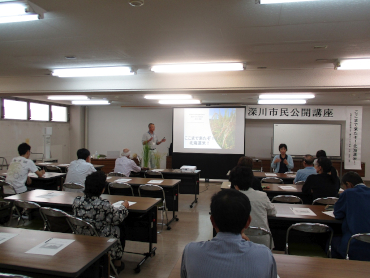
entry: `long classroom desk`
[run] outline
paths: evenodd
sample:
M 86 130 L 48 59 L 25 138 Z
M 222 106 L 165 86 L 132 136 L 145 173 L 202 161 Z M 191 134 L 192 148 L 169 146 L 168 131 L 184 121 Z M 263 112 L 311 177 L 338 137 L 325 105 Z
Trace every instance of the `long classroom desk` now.
M 108 200 L 112 204 L 120 201 L 127 200 L 131 202 L 135 202 L 137 203 L 129 207 L 129 214 L 123 223 L 125 223 L 126 239 L 134 241 L 149 242 L 149 252 L 142 254 L 144 258 L 137 266 L 136 272 L 140 272 L 140 267 L 146 260 L 148 258 L 155 254 L 156 247 L 152 248 L 152 244 L 157 242 L 157 209 L 156 204 L 160 202 L 160 198 L 149 198 L 128 196 L 110 195 L 102 194 L 101 197 Z M 43 206 L 48 206 L 61 209 L 67 211 L 72 211 L 72 203 L 77 196 L 83 196 L 83 193 L 59 191 L 41 190 L 34 190 L 23 193 L 17 195 L 13 195 L 5 198 L 7 200 L 19 200 L 35 202 Z M 55 192 L 58 196 L 46 196 L 49 194 L 54 194 Z
M 290 174 L 278 173 L 259 172 L 253 172 L 253 173 L 255 177 L 260 179 L 267 178 L 279 178 L 283 180 L 285 184 L 292 184 L 295 178 L 295 173 Z M 277 175 L 275 176 L 270 176 L 272 175 Z
M 342 278 L 354 277 L 359 278 L 368 278 L 369 276 L 370 262 L 346 260 L 300 256 L 277 254 L 273 254 L 276 262 L 278 277 L 285 278 L 325 278 L 329 277 Z M 180 278 L 182 256 L 181 256 L 172 270 L 168 278 Z
M 60 168 L 65 174 L 66 172 L 67 166 L 68 168 L 70 164 L 53 163 L 49 162 L 36 162 L 35 165 L 42 168 L 46 168 L 46 166 L 56 166 Z M 94 168 L 99 171 L 105 166 L 103 165 L 101 165 L 93 164 Z
M 42 177 L 38 177 L 35 173 L 30 173 L 27 175 L 31 178 L 32 182 L 30 185 L 27 185 L 28 188 L 35 189 L 57 190 L 58 190 L 62 187 L 64 178 L 66 177 L 66 173 L 45 172 L 45 173 Z M 7 175 L 7 171 L 0 171 L 0 176 L 2 176 L 6 177 Z
M 104 264 L 102 276 L 108 278 L 109 276 L 109 260 L 106 254 L 117 240 L 103 237 L 97 237 L 64 233 L 60 233 L 3 227 L 0 227 L 0 238 L 2 233 L 18 234 L 16 236 L 0 244 L 0 272 L 18 274 L 29 275 L 39 277 L 99 277 L 100 263 Z M 26 253 L 30 249 L 53 238 L 56 239 L 69 239 L 74 241 L 63 249 L 54 255 L 42 255 Z
M 122 179 L 128 180 L 125 182 L 129 184 L 134 188 L 134 194 L 138 196 L 138 190 L 139 186 L 144 184 L 148 184 L 149 181 L 154 180 L 160 180 L 163 182 L 155 184 L 162 187 L 165 193 L 166 205 L 169 211 L 173 210 L 173 218 L 169 221 L 168 226 L 175 220 L 177 221 L 179 220 L 175 212 L 178 211 L 179 195 L 179 185 L 181 181 L 177 179 L 166 179 L 148 178 L 126 177 L 121 177 L 111 176 L 107 178 L 107 182 L 111 183 L 117 180 Z
M 276 216 L 268 216 L 268 221 L 271 233 L 272 233 L 275 244 L 275 249 L 280 250 L 284 250 L 285 246 L 285 239 L 287 230 L 292 224 L 305 222 L 308 223 L 318 223 L 325 224 L 333 228 L 334 232 L 341 235 L 341 223 L 343 222 L 323 213 L 326 210 L 324 205 L 289 204 L 281 203 L 274 203 L 277 212 Z M 294 214 L 291 208 L 308 208 L 317 215 L 316 216 L 298 215 Z

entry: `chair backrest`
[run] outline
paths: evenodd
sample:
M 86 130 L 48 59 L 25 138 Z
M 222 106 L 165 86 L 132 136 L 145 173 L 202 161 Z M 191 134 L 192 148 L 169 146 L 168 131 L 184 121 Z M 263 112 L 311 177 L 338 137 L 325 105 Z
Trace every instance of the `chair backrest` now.
M 108 193 L 111 195 L 117 195 L 130 196 L 134 196 L 133 188 L 132 188 L 130 184 L 126 183 L 121 183 L 111 182 L 113 183 L 109 183 L 108 189 Z
M 271 183 L 284 184 L 284 181 L 282 179 L 274 177 L 265 177 L 267 178 L 263 178 L 261 181 L 261 183 Z
M 8 187 L 10 190 L 11 191 L 15 192 L 12 194 L 17 194 L 17 193 L 14 187 L 9 183 L 4 180 L 0 180 L 0 187 L 2 188 L 1 192 L 2 190 L 2 196 L 6 195 L 8 195 L 4 193 L 4 189 L 6 189 L 3 187 Z
M 253 166 L 252 171 L 255 172 L 263 172 L 263 165 L 262 160 L 261 160 L 257 158 L 253 158 Z M 259 165 L 257 166 L 256 164 L 258 163 Z
M 14 200 L 14 204 L 17 208 L 18 207 L 25 209 L 38 209 L 42 207 L 38 204 L 34 202 L 19 200 Z
M 271 232 L 264 228 L 258 227 L 254 227 L 250 226 L 243 232 L 248 236 L 258 236 L 269 235 L 270 241 L 270 245 L 269 247 L 271 250 L 272 246 L 272 236 Z
M 91 235 L 95 236 L 99 236 L 96 230 L 93 225 L 86 221 L 74 216 L 70 215 L 69 214 L 66 218 L 74 234 L 82 234 L 80 233 L 79 233 L 77 228 L 80 227 L 80 228 L 88 230 Z
M 50 165 L 46 165 L 48 166 L 45 166 L 46 171 L 49 172 L 55 172 L 62 173 L 61 167 L 60 169 L 58 166 Z
M 63 189 L 61 190 L 66 191 L 68 191 L 68 189 L 72 189 L 73 191 L 80 190 L 84 190 L 84 186 L 78 183 L 64 183 L 63 185 Z
M 118 172 L 111 172 L 106 176 L 113 176 L 126 177 L 126 175 L 122 174 L 124 173 Z
M 140 198 L 141 197 L 145 197 L 160 198 L 163 200 L 161 201 L 165 201 L 165 194 L 163 188 L 160 186 L 152 184 L 147 184 L 143 185 L 140 185 L 138 190 Z
M 303 203 L 302 199 L 296 196 L 292 195 L 277 195 L 279 196 L 274 196 L 271 201 L 272 202 L 289 203 L 293 204 L 295 203 L 299 203 L 303 204 Z
M 71 233 L 72 231 L 66 219 L 69 214 L 61 210 L 48 207 L 42 207 L 38 210 L 40 210 L 41 217 L 43 218 L 44 222 L 44 230 L 48 230 L 54 232 Z
M 330 258 L 331 256 L 331 243 L 333 236 L 333 229 L 327 225 L 318 223 L 298 223 L 290 226 L 287 231 L 286 238 L 286 246 L 285 253 L 288 254 L 289 249 L 288 245 L 289 233 L 291 229 L 295 230 L 308 233 L 330 233 L 329 246 L 328 254 Z
M 353 235 L 352 235 L 348 242 L 347 246 L 346 255 L 346 260 L 349 260 L 349 250 L 351 241 L 354 239 L 358 240 L 363 242 L 370 243 L 370 233 L 361 233 Z
M 160 172 L 148 170 L 148 171 L 144 173 L 144 177 L 147 178 L 162 178 L 163 180 L 163 174 Z
M 334 197 L 327 197 L 325 198 L 318 198 L 314 200 L 312 204 L 315 205 L 313 204 L 334 205 L 338 200 L 338 198 Z
M 0 278 L 32 278 L 29 276 L 22 275 L 20 274 L 12 274 L 4 273 L 0 273 Z
M 299 185 L 304 185 L 305 183 L 305 181 L 298 181 L 294 184 Z

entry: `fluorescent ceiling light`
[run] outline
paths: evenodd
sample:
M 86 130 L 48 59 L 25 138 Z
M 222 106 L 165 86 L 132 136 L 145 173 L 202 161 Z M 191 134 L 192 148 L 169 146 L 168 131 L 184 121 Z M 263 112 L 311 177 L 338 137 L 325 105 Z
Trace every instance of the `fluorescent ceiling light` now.
M 339 70 L 355 70 L 366 69 L 370 69 L 370 59 L 349 59 L 347 60 L 341 60 L 339 64 L 336 69 Z
M 200 100 L 190 99 L 192 100 L 159 100 L 159 103 L 162 104 L 200 104 Z
M 132 75 L 135 73 L 131 72 L 131 67 L 97 67 L 95 68 L 77 68 L 63 69 L 59 69 L 53 70 L 52 74 L 53 76 L 64 77 L 82 77 L 103 76 L 115 76 Z
M 3 2 L 0 2 L 0 23 L 22 22 L 36 20 L 44 18 L 44 14 L 46 11 L 38 6 L 28 1 L 7 1 Z
M 166 100 L 164 99 L 171 100 L 177 100 L 181 99 L 184 100 L 188 99 L 192 99 L 192 96 L 187 94 L 161 94 L 157 95 L 145 95 L 144 98 L 147 99 Z
M 316 1 L 318 0 L 258 0 L 259 4 L 273 4 L 284 3 L 301 2 Z
M 283 100 L 279 99 L 281 100 L 258 100 L 258 104 L 290 104 L 306 104 L 306 100 L 297 100 L 287 99 Z
M 48 99 L 51 100 L 86 100 L 90 99 L 86 96 L 80 95 L 60 95 L 56 96 L 48 96 Z
M 243 68 L 243 63 L 200 63 L 198 64 L 179 64 L 161 65 L 157 65 L 152 67 L 151 70 L 158 73 L 173 73 L 194 72 L 201 72 L 224 71 L 241 71 L 245 68 Z
M 109 101 L 105 100 L 76 100 L 71 102 L 73 103 L 71 104 L 76 105 L 108 105 L 110 104 Z
M 294 99 L 310 99 L 315 98 L 315 95 L 313 94 L 261 94 L 260 96 L 259 94 L 259 99 L 289 99 L 293 100 Z

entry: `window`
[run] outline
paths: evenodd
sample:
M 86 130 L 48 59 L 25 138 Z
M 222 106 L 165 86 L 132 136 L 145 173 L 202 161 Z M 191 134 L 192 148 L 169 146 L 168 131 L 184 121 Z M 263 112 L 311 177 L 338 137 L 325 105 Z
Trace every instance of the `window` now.
M 67 114 L 67 107 L 60 106 L 56 106 L 52 105 L 51 108 L 52 115 L 52 119 L 51 120 L 55 122 L 55 121 L 62 122 L 66 122 L 68 121 Z
M 23 101 L 19 101 L 13 100 L 4 99 L 4 118 L 7 119 L 27 120 L 27 110 L 28 110 L 27 106 L 27 102 Z
M 30 120 L 37 121 L 49 121 L 49 105 L 45 104 L 35 103 L 31 102 L 30 105 Z

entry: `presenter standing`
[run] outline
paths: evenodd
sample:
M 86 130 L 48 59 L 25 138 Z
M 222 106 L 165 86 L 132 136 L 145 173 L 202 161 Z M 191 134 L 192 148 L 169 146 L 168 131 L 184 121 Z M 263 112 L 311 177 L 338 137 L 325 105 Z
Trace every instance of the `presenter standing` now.
M 150 165 L 152 169 L 155 168 L 155 162 L 154 155 L 156 152 L 156 146 L 167 140 L 164 138 L 160 141 L 158 141 L 158 137 L 154 134 L 155 129 L 155 125 L 153 123 L 149 123 L 148 127 L 149 129 L 149 131 L 143 134 L 142 141 L 142 143 L 143 145 L 148 144 L 150 149 L 149 157 Z

